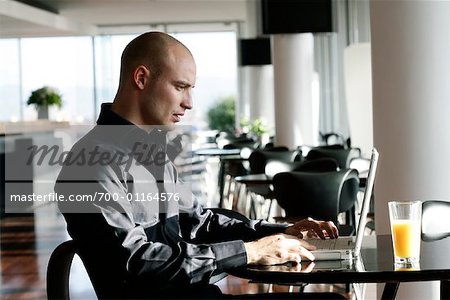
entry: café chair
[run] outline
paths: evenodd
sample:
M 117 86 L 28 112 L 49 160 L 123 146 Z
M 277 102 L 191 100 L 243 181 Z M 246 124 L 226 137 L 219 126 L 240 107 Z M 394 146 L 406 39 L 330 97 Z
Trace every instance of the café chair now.
M 307 161 L 296 161 L 292 162 L 278 161 L 269 161 L 265 168 L 265 174 L 272 178 L 277 174 L 283 172 L 297 171 L 312 172 L 319 172 L 338 171 L 338 165 L 335 159 L 328 158 L 323 158 L 315 160 Z
M 248 159 L 249 160 L 250 174 L 261 174 L 265 172 L 265 167 L 269 161 L 283 161 L 287 162 L 300 161 L 301 159 L 301 150 L 274 151 L 260 150 L 254 150 L 250 155 Z
M 70 299 L 70 273 L 73 259 L 75 255 L 80 257 L 87 272 L 98 299 L 125 299 L 130 298 L 127 291 L 130 289 L 125 286 L 125 282 L 119 278 L 126 278 L 120 275 L 113 267 L 113 260 L 109 260 L 107 268 L 102 268 L 102 261 L 85 260 L 74 240 L 67 240 L 58 245 L 53 251 L 50 256 L 47 268 L 46 289 L 47 287 L 47 299 L 52 300 L 66 300 Z M 207 208 L 216 213 L 217 213 L 246 222 L 250 220 L 245 216 L 235 211 L 219 208 Z M 209 282 L 212 284 L 226 277 L 227 273 L 220 273 L 211 277 Z
M 70 299 L 69 292 L 69 284 L 70 270 L 72 263 L 73 258 L 76 252 L 76 248 L 75 244 L 73 240 L 69 240 L 64 242 L 58 246 L 51 254 L 47 269 L 47 297 L 49 300 L 58 299 Z
M 284 172 L 276 174 L 273 179 L 273 184 L 275 197 L 279 205 L 285 210 L 286 220 L 297 220 L 308 217 L 324 220 L 329 220 L 339 225 L 340 229 L 342 235 L 353 235 L 356 222 L 355 206 L 359 189 L 359 181 L 358 172 L 353 169 L 343 169 L 338 171 L 324 172 Z M 339 224 L 338 217 L 341 213 L 345 213 L 345 224 Z
M 433 241 L 442 239 L 450 236 L 450 202 L 446 201 L 438 200 L 427 200 L 422 203 L 422 240 L 427 241 Z
M 114 267 L 112 260 L 106 258 L 102 259 L 99 254 L 96 259 L 86 259 L 82 252 L 78 247 L 75 241 L 69 240 L 57 246 L 53 251 L 50 257 L 47 268 L 47 277 L 46 282 L 48 300 L 59 299 L 70 299 L 70 292 L 69 281 L 72 262 L 75 254 L 79 256 L 86 270 L 95 292 L 98 299 L 122 299 L 129 298 L 126 294 L 127 289 L 125 285 L 124 276 L 121 271 Z
M 275 146 L 273 142 L 269 142 L 264 146 L 263 150 L 268 151 L 288 151 L 289 149 L 288 147 L 284 146 Z
M 342 146 L 346 145 L 346 142 L 344 136 L 341 134 L 333 132 L 325 133 L 323 133 L 319 132 L 320 138 L 325 145 L 342 145 Z
M 243 211 L 249 216 L 253 218 L 264 218 L 268 219 L 270 216 L 270 211 L 273 198 L 270 182 L 264 184 L 260 183 L 256 184 L 252 184 L 246 183 L 245 190 L 246 199 Z M 266 166 L 269 162 L 284 162 L 289 163 L 299 161 L 302 159 L 301 150 L 284 150 L 282 148 L 275 151 L 271 150 L 265 150 L 257 149 L 251 153 L 248 159 L 250 171 L 249 174 L 265 174 Z M 267 212 L 257 212 L 264 210 L 264 207 L 267 207 Z M 237 198 L 240 199 L 240 190 Z M 239 207 L 239 204 L 235 204 L 234 207 Z
M 338 163 L 340 169 L 350 168 L 350 163 L 353 159 L 357 157 L 361 157 L 361 152 L 359 148 L 339 149 L 314 147 L 308 152 L 306 156 L 306 160 L 310 160 L 327 157 L 335 159 Z
M 219 207 L 230 208 L 231 204 L 232 206 L 233 198 L 230 202 L 229 198 L 234 196 L 239 189 L 238 185 L 233 179 L 238 176 L 249 174 L 248 158 L 258 145 L 256 142 L 253 141 L 249 142 L 248 141 L 241 143 L 235 143 L 229 144 L 224 146 L 224 149 L 240 149 L 239 158 L 225 158 L 221 159 L 220 163 L 218 183 L 219 185 L 219 193 L 220 197 L 219 202 Z
M 450 222 L 449 218 L 450 210 L 450 202 L 443 200 L 426 200 L 422 202 L 421 229 L 421 239 L 425 242 L 432 242 L 444 239 L 450 236 Z M 449 299 L 449 297 L 444 295 L 449 295 L 450 291 L 450 280 L 441 280 L 441 299 Z M 395 295 L 395 291 L 400 283 L 392 284 L 393 295 Z
M 278 161 L 269 161 L 265 168 L 265 173 L 269 178 L 273 178 L 276 174 L 284 172 L 298 171 L 309 172 L 321 172 L 338 171 L 338 165 L 334 159 L 324 158 L 310 161 L 296 161 L 292 162 Z M 265 194 L 270 200 L 266 219 L 269 219 L 270 217 L 273 201 L 277 199 L 273 191 L 273 185 L 271 184 L 266 186 L 266 190 L 258 192 L 261 194 Z

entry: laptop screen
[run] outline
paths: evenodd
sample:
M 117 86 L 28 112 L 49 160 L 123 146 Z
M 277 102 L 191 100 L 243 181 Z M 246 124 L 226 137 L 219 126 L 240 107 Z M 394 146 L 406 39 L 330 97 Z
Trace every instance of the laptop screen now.
M 362 208 L 357 230 L 355 246 L 354 255 L 359 256 L 362 244 L 363 237 L 366 224 L 367 216 L 369 210 L 371 197 L 374 183 L 378 160 L 379 154 L 375 147 L 372 151 L 369 169 L 365 190 L 362 203 Z

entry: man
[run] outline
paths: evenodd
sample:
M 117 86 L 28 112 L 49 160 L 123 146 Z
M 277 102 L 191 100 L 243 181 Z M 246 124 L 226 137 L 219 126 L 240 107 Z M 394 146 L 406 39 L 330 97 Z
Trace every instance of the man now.
M 55 186 L 56 192 L 68 196 L 80 193 L 93 196 L 92 202 L 60 202 L 59 206 L 66 219 L 69 233 L 77 244 L 84 262 L 91 277 L 100 278 L 95 289 L 107 298 L 142 297 L 218 297 L 221 293 L 207 282 L 211 276 L 232 268 L 248 264 L 281 264 L 289 261 L 300 262 L 302 258 L 315 260 L 310 251 L 311 246 L 302 240 L 303 232 L 314 232 L 323 239 L 326 234 L 332 238 L 337 237 L 337 230 L 333 223 L 309 219 L 290 226 L 271 224 L 261 221 L 244 222 L 202 209 L 194 199 L 184 191 L 172 163 L 166 157 L 166 131 L 174 129 L 186 111 L 192 108 L 191 92 L 195 85 L 196 67 L 192 54 L 184 45 L 169 35 L 158 32 L 149 32 L 139 36 L 129 43 L 122 54 L 120 80 L 117 93 L 112 104 L 104 104 L 95 128 L 80 140 L 71 151 L 73 160 L 67 159 Z M 90 159 L 82 158 L 85 153 L 90 153 Z

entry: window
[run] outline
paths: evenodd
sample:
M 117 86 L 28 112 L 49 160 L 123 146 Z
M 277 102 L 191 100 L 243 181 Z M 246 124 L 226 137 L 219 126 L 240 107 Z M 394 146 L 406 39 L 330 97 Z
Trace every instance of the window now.
M 25 38 L 21 40 L 22 78 L 22 90 L 23 120 L 32 120 L 36 119 L 36 112 L 33 106 L 26 106 L 26 101 L 32 91 L 46 85 L 56 88 L 62 94 L 63 100 L 63 107 L 60 109 L 54 108 L 50 109 L 49 119 L 59 121 L 66 120 L 79 123 L 92 123 L 94 116 L 93 63 L 92 42 L 90 37 L 54 37 L 50 38 Z
M 27 106 L 26 102 L 32 91 L 47 85 L 57 89 L 63 96 L 63 105 L 61 109 L 51 107 L 49 117 L 53 121 L 68 121 L 75 123 L 91 124 L 95 121 L 100 110 L 100 103 L 111 102 L 115 95 L 119 81 L 120 63 L 120 56 L 126 44 L 139 34 L 128 33 L 120 35 L 105 34 L 94 37 L 61 37 L 6 39 L 0 39 L 0 104 L 9 109 L 0 111 L 0 121 L 20 120 L 29 121 L 37 119 L 37 112 L 33 106 Z M 208 24 L 201 24 L 200 28 L 184 25 L 177 26 L 193 32 L 180 32 L 175 25 L 166 26 L 166 30 L 186 45 L 192 52 L 197 64 L 197 82 L 193 93 L 194 109 L 186 114 L 183 123 L 196 126 L 197 129 L 207 129 L 206 112 L 211 105 L 220 98 L 232 96 L 236 98 L 237 90 L 236 26 L 227 25 L 225 29 L 221 27 L 213 26 L 208 30 Z M 162 26 L 156 30 L 163 30 Z
M 223 32 L 207 32 L 185 33 L 174 33 L 172 35 L 183 43 L 191 50 L 197 65 L 197 79 L 196 86 L 193 91 L 193 100 L 194 106 L 193 110 L 186 113 L 185 122 L 200 129 L 207 129 L 206 111 L 220 98 L 232 96 L 236 99 L 238 87 L 237 84 L 237 39 L 235 31 L 225 31 Z
M 21 103 L 17 100 L 21 98 L 20 93 L 20 57 L 19 53 L 20 45 L 18 39 L 0 39 L 0 106 L 8 109 L 0 109 L 0 121 L 16 121 L 20 119 L 21 113 Z

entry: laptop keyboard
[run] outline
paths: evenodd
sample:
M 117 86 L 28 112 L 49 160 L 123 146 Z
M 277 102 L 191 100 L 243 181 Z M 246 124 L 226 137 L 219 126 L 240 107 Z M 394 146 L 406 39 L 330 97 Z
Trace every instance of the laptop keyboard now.
M 319 249 L 324 250 L 347 249 L 352 248 L 353 239 L 350 237 L 341 237 L 337 239 L 324 239 L 326 240 L 318 239 L 313 239 L 307 240 L 307 242 L 315 246 L 319 251 Z

